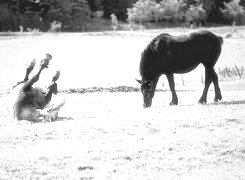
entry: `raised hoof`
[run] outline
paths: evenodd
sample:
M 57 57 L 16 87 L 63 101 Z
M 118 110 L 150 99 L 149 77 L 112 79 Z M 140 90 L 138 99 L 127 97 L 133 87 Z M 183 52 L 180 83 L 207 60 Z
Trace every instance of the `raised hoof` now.
M 29 63 L 31 64 L 28 64 L 28 68 L 27 66 L 28 71 L 32 71 L 36 63 L 36 60 L 34 58 L 32 62 Z
M 60 70 L 56 71 L 56 73 L 53 77 L 52 81 L 54 82 L 57 81 L 60 75 L 60 71 L 58 71 Z
M 52 58 L 53 57 L 49 54 L 46 54 L 46 59 L 51 60 Z
M 42 60 L 40 65 L 42 69 L 44 68 L 48 68 L 49 62 L 52 58 L 52 56 L 48 54 L 46 54 L 46 58 Z

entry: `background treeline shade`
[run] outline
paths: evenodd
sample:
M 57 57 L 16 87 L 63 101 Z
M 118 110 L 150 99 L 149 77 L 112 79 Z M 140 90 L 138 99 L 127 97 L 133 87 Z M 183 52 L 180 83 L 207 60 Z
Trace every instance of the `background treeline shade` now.
M 245 4 L 245 0 L 154 0 L 73 0 L 0 0 L 0 31 L 26 31 L 29 29 L 37 29 L 41 31 L 47 31 L 56 26 L 58 30 L 68 31 L 100 30 L 98 26 L 108 25 L 106 19 L 110 19 L 113 13 L 121 22 L 139 23 L 141 24 L 148 23 L 164 23 L 166 22 L 171 24 L 188 23 L 203 23 L 230 24 L 234 22 L 237 24 L 245 24 L 245 14 L 244 10 Z
M 208 23 L 225 24 L 230 24 L 234 22 L 239 25 L 245 23 L 245 16 L 244 5 L 245 1 L 235 0 L 163 0 L 159 1 L 145 0 L 138 0 L 133 6 L 132 8 L 128 9 L 128 20 L 131 22 L 145 23 L 146 22 L 166 22 L 174 24 L 179 23 L 199 23 L 204 24 Z

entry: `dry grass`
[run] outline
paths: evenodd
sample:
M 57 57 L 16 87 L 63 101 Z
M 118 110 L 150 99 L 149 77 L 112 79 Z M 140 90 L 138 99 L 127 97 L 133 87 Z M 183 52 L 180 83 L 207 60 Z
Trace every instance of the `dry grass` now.
M 245 166 L 245 143 L 244 139 L 245 121 L 245 115 L 244 111 L 245 105 L 245 94 L 241 91 L 224 91 L 225 100 L 217 104 L 212 103 L 213 90 L 210 93 L 208 105 L 198 105 L 197 101 L 200 93 L 195 91 L 179 92 L 180 106 L 168 106 L 170 99 L 170 92 L 158 92 L 155 97 L 153 107 L 149 109 L 141 108 L 141 93 L 96 93 L 79 95 L 75 94 L 64 94 L 67 103 L 62 110 L 59 121 L 51 123 L 37 124 L 30 124 L 26 122 L 17 125 L 13 122 L 9 122 L 4 125 L 0 126 L 1 135 L 0 154 L 0 160 L 1 166 L 0 175 L 2 179 L 77 179 L 166 179 L 239 179 L 243 179 L 245 175 L 243 170 Z
M 111 92 L 76 94 L 59 94 L 66 98 L 66 103 L 61 110 L 59 122 L 31 124 L 27 122 L 17 123 L 10 119 L 5 108 L 8 101 L 6 94 L 0 97 L 1 116 L 0 131 L 0 179 L 245 179 L 245 143 L 244 139 L 245 121 L 245 105 L 244 80 L 221 82 L 223 100 L 217 104 L 212 102 L 214 95 L 212 88 L 209 93 L 207 106 L 196 104 L 203 90 L 199 80 L 192 80 L 190 85 L 182 86 L 177 83 L 177 92 L 180 102 L 179 106 L 169 106 L 171 95 L 170 91 L 157 92 L 154 98 L 152 108 L 146 109 L 142 108 L 142 96 L 140 92 L 123 93 Z M 25 64 L 29 61 L 27 57 L 42 57 L 46 51 L 50 52 L 54 58 L 50 66 L 50 72 L 44 73 L 42 77 L 47 80 L 55 68 L 60 67 L 61 71 L 61 77 L 58 83 L 61 89 L 91 87 L 95 85 L 105 87 L 119 85 L 137 86 L 133 80 L 138 74 L 138 54 L 150 38 L 159 31 L 133 33 L 122 37 L 121 32 L 103 36 L 94 34 L 90 36 L 79 34 L 56 34 L 4 40 L 0 43 L 0 48 L 5 50 L 0 54 L 2 65 L 0 80 L 2 90 L 6 88 L 11 81 L 19 78 Z M 244 38 L 233 37 L 225 41 L 219 65 L 233 63 L 244 66 Z M 122 52 L 120 56 L 116 56 L 120 51 L 113 45 L 119 40 Z M 94 55 L 90 49 L 99 47 L 104 47 Z M 107 68 L 108 74 L 103 72 L 99 67 Z M 113 54 L 108 54 L 107 48 L 112 48 Z M 222 28 L 218 32 L 225 34 Z M 244 33 L 240 29 L 237 33 Z M 108 46 L 101 46 L 104 42 Z M 20 58 L 20 62 L 13 59 Z M 114 74 L 112 79 L 110 73 Z M 179 33 L 178 28 L 175 33 Z

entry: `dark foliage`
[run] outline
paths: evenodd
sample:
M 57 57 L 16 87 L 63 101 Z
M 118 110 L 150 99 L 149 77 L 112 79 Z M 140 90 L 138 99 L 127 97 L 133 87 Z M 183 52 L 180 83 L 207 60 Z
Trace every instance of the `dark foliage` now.
M 126 21 L 128 18 L 128 9 L 133 7 L 138 0 L 0 0 L 0 31 L 19 31 L 22 26 L 24 31 L 35 29 L 38 29 L 42 31 L 49 31 L 51 23 L 56 22 L 62 23 L 61 30 L 64 31 L 80 31 L 87 30 L 88 26 L 91 26 L 91 22 L 96 22 L 90 19 L 98 19 L 97 11 L 103 12 L 103 18 L 110 20 L 113 13 L 119 21 Z M 205 22 L 203 23 L 230 23 L 221 11 L 224 7 L 224 2 L 229 2 L 232 0 L 182 0 L 186 8 L 197 5 L 197 6 L 201 4 L 206 13 Z M 240 0 L 240 5 L 245 7 L 245 0 Z M 179 22 L 179 20 L 175 20 L 175 15 L 172 21 L 171 19 L 171 23 Z M 164 0 L 155 0 L 156 3 L 160 3 Z
M 138 0 L 101 0 L 100 3 L 101 9 L 104 13 L 104 17 L 106 18 L 110 18 L 110 16 L 112 13 L 116 15 L 119 20 L 125 21 L 127 18 L 127 8 L 128 8 L 132 7 L 133 3 L 137 1 Z
M 50 24 L 55 21 L 59 21 L 62 25 L 62 29 L 74 31 L 75 30 L 79 30 L 83 29 L 85 25 L 86 19 L 88 19 L 90 15 L 90 9 L 87 0 L 38 0 L 40 1 L 34 0 L 10 0 L 12 1 L 4 0 L 0 0 L 0 31 L 9 31 L 7 30 L 15 31 L 19 31 L 21 25 L 24 30 L 36 28 L 42 31 L 46 31 L 50 28 Z

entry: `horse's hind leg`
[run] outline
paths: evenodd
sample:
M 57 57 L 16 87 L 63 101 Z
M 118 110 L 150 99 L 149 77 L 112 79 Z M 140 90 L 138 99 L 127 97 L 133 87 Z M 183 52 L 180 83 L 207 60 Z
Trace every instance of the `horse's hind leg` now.
M 41 73 L 43 69 L 48 67 L 49 62 L 52 58 L 52 56 L 48 54 L 47 54 L 45 59 L 44 59 L 41 61 L 39 70 L 37 74 L 33 76 L 30 80 L 26 81 L 24 86 L 23 89 L 24 91 L 31 87 L 34 83 L 38 81 Z
M 222 38 L 220 36 L 219 39 L 219 44 L 213 49 L 213 53 L 211 55 L 209 59 L 213 59 L 213 63 L 211 68 L 210 69 L 211 77 L 214 84 L 215 96 L 214 101 L 217 102 L 221 100 L 222 98 L 221 92 L 219 86 L 218 81 L 218 77 L 214 69 L 214 65 L 215 65 L 220 55 L 221 51 L 222 42 Z
M 221 92 L 219 86 L 218 81 L 218 77 L 214 69 L 214 65 L 215 65 L 220 55 L 221 51 L 221 47 L 220 45 L 218 46 L 214 49 L 212 54 L 211 55 L 209 59 L 211 59 L 214 61 L 210 61 L 209 65 L 210 73 L 212 81 L 214 84 L 215 96 L 214 101 L 217 102 L 221 100 L 222 98 Z
M 215 95 L 214 101 L 217 102 L 223 99 L 222 98 L 222 97 L 218 82 L 218 77 L 213 67 L 211 70 L 211 75 L 213 83 L 214 83 Z
M 201 97 L 199 100 L 199 103 L 203 103 L 202 104 L 207 102 L 207 95 L 209 87 L 212 81 L 211 70 L 209 67 L 205 66 L 205 84 L 202 96 Z
M 26 74 L 24 80 L 25 81 L 27 81 L 29 78 L 28 79 L 29 75 L 33 69 L 36 63 L 35 59 L 33 59 L 33 60 L 28 66 L 26 70 Z

